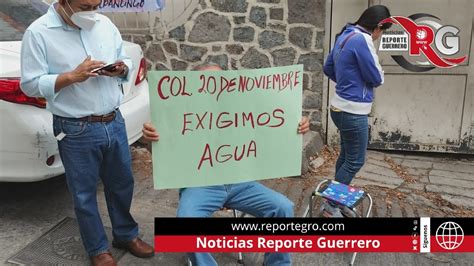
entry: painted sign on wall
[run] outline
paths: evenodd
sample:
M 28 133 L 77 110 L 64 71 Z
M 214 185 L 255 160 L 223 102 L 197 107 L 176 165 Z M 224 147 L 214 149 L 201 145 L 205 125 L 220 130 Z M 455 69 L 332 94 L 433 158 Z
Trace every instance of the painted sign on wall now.
M 161 10 L 164 8 L 164 0 L 102 0 L 100 6 L 99 5 L 100 12 L 149 12 Z

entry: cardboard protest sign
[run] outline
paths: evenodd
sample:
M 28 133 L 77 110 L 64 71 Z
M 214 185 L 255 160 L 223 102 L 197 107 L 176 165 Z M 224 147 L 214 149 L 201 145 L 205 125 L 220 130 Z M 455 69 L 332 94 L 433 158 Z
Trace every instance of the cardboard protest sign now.
M 164 0 L 102 0 L 99 7 L 99 12 L 149 12 L 161 10 L 164 8 Z
M 302 81 L 303 69 L 301 65 L 261 69 L 230 71 L 152 71 L 148 73 L 152 122 L 160 134 L 160 141 L 152 144 L 154 189 L 176 188 L 235 183 L 247 181 L 299 175 L 301 171 L 302 136 L 297 133 L 297 128 L 302 116 Z

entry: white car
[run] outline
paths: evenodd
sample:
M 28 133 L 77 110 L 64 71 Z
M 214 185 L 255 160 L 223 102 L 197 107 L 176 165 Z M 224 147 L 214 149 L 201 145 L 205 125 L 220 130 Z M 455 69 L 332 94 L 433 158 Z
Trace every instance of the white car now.
M 35 5 L 31 5 L 31 1 L 13 0 L 2 0 L 0 7 L 0 182 L 29 182 L 47 179 L 65 173 L 59 154 L 56 140 L 53 134 L 52 123 L 52 114 L 45 109 L 46 104 L 43 99 L 27 97 L 20 89 L 20 59 L 21 39 L 25 28 L 33 21 L 44 13 L 47 7 Z M 132 59 L 135 67 L 132 73 L 132 79 L 123 85 L 124 98 L 120 109 L 125 119 L 129 145 L 141 137 L 142 124 L 150 119 L 149 110 L 148 84 L 146 78 L 146 64 L 141 47 L 135 43 L 124 42 L 125 51 Z

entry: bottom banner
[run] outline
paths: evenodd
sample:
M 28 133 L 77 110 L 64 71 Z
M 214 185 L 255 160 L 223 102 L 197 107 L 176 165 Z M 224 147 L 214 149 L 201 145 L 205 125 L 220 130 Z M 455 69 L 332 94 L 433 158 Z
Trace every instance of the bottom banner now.
M 319 218 L 190 218 L 155 218 L 155 252 L 403 252 L 418 253 L 441 252 L 474 252 L 474 230 L 472 218 L 446 218 L 414 217 L 412 218 L 333 218 L 329 219 Z

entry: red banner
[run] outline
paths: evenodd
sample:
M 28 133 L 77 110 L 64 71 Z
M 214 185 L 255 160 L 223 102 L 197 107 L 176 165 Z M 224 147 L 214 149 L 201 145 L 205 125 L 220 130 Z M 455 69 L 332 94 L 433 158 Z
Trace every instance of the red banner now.
M 474 252 L 474 236 L 472 235 L 458 236 L 460 235 L 453 235 L 449 236 L 430 236 L 431 242 L 431 252 Z
M 155 251 L 158 252 L 415 252 L 419 252 L 419 236 L 325 236 L 261 236 L 183 236 L 162 236 L 155 236 Z

